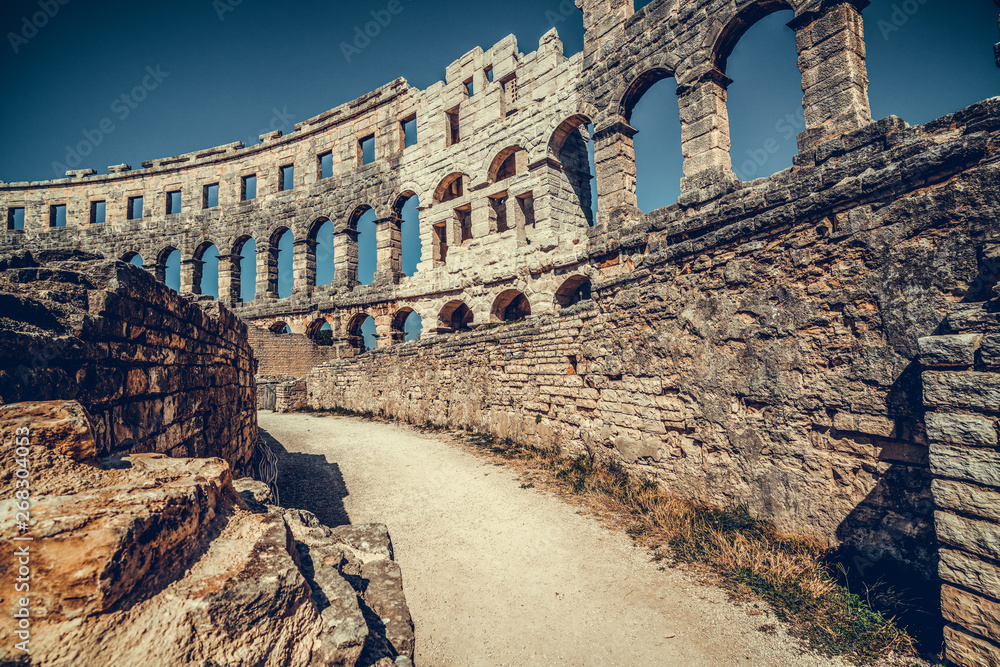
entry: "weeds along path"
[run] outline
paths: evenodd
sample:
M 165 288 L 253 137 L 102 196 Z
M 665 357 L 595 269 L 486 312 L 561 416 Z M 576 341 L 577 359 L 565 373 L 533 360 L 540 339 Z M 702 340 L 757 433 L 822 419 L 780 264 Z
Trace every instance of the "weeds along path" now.
M 314 511 L 326 521 L 375 522 L 388 524 L 416 631 L 417 666 L 595 666 L 846 665 L 803 650 L 772 617 L 749 606 L 730 603 L 722 590 L 702 584 L 680 570 L 662 569 L 623 533 L 611 529 L 550 493 L 525 487 L 516 473 L 464 450 L 445 435 L 426 433 L 402 425 L 351 418 L 260 413 L 260 424 L 281 446 L 279 481 L 284 505 Z

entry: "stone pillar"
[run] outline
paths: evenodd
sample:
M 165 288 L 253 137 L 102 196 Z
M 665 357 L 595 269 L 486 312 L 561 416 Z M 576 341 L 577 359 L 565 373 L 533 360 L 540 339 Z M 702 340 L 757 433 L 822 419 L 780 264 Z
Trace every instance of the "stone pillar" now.
M 929 443 L 936 530 L 939 546 L 939 575 L 942 581 L 941 608 L 945 621 L 946 659 L 961 667 L 995 665 L 1000 652 L 1000 453 L 998 449 L 997 413 L 1000 407 L 1000 333 L 978 333 L 967 335 L 947 335 L 924 338 L 919 341 L 927 435 Z
M 269 248 L 263 244 L 259 244 L 256 249 L 256 273 L 255 300 L 260 299 L 272 298 L 271 287 L 271 262 L 272 256 Z M 275 273 L 276 271 L 276 261 L 275 263 Z
M 309 239 L 298 239 L 293 242 L 293 293 L 311 295 L 316 281 L 316 273 L 315 250 L 317 243 Z
M 334 239 L 334 256 L 335 273 L 334 284 L 340 286 L 351 287 L 358 284 L 358 232 L 348 227 L 335 234 Z
M 595 162 L 599 203 L 598 222 L 606 223 L 614 216 L 637 217 L 641 214 L 637 206 L 635 153 L 633 138 L 637 132 L 624 119 L 620 118 L 595 130 Z
M 202 272 L 205 262 L 201 260 L 191 259 L 180 261 L 180 294 L 201 294 L 201 284 Z
M 239 254 L 219 255 L 219 299 L 227 304 L 238 303 L 242 302 L 241 293 L 241 269 L 240 262 L 242 258 Z
M 677 92 L 679 98 L 683 163 L 683 177 L 681 181 L 681 192 L 686 193 L 704 188 L 714 182 L 731 183 L 735 181 L 730 154 L 731 142 L 727 106 L 727 87 L 732 81 L 717 69 L 712 68 L 692 82 L 679 86 Z
M 397 284 L 402 276 L 402 262 L 401 219 L 394 216 L 377 220 L 375 224 L 376 242 L 376 268 L 374 284 Z
M 868 0 L 843 0 L 841 3 L 817 12 L 805 12 L 787 24 L 796 31 L 799 69 L 802 73 L 803 103 L 806 128 L 798 137 L 799 151 L 805 151 L 832 138 L 860 128 L 872 122 L 871 111 L 867 92 L 868 84 L 865 57 L 864 29 L 861 10 L 870 4 Z
M 393 345 L 394 341 L 392 326 L 393 315 L 389 314 L 377 314 L 372 317 L 375 321 L 376 327 L 375 337 L 376 341 L 376 350 Z

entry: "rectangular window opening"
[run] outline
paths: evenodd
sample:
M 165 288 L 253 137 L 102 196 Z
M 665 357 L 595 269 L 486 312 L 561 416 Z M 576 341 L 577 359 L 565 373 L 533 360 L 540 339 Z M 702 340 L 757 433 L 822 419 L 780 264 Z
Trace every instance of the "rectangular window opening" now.
M 254 200 L 257 195 L 257 179 L 256 175 L 248 175 L 241 178 L 241 201 L 247 201 Z
M 10 230 L 23 230 L 25 221 L 25 208 L 21 207 L 12 207 L 8 209 L 7 220 L 7 228 Z
M 533 228 L 535 225 L 535 216 L 533 195 L 529 193 L 518 197 L 518 203 L 524 222 L 525 227 L 529 227 Z
M 455 211 L 461 232 L 461 241 L 463 244 L 467 241 L 473 238 L 472 233 L 471 206 L 463 206 L 465 207 L 456 208 Z
M 332 151 L 327 151 L 318 155 L 318 160 L 319 180 L 330 178 L 333 172 L 333 156 Z
M 134 220 L 142 219 L 143 215 L 143 196 L 128 197 L 127 219 Z
M 490 202 L 491 230 L 497 233 L 501 233 L 508 230 L 507 213 L 508 196 L 505 194 L 500 196 L 490 197 Z
M 484 69 L 488 83 L 494 83 L 494 70 L 492 66 Z
M 181 192 L 180 190 L 167 192 L 166 207 L 166 215 L 178 214 L 182 211 Z
M 374 135 L 369 135 L 359 140 L 359 151 L 362 165 L 372 164 L 375 160 L 375 139 Z
M 448 127 L 448 146 L 454 145 L 459 143 L 461 139 L 459 115 L 459 108 L 454 109 L 446 112 Z
M 219 183 L 204 185 L 203 196 L 203 208 L 207 209 L 217 207 L 219 204 Z
M 401 121 L 403 141 L 403 149 L 407 148 L 417 144 L 417 128 L 416 117 L 413 116 L 402 121 Z
M 292 190 L 294 186 L 294 165 L 286 165 L 280 167 L 279 191 L 285 191 Z
M 92 201 L 90 207 L 90 220 L 91 224 L 98 224 L 105 223 L 106 219 L 106 201 Z
M 434 237 L 436 253 L 435 260 L 440 263 L 445 264 L 448 250 L 447 231 L 447 227 L 446 223 L 437 223 L 433 228 L 435 237 Z
M 465 89 L 467 97 L 472 98 L 474 95 L 474 80 L 471 78 L 464 82 Z
M 502 87 L 501 106 L 502 117 L 506 118 L 516 113 L 517 109 L 518 93 L 518 89 L 516 77 L 512 76 L 501 82 Z
M 50 205 L 50 227 L 56 228 L 57 227 L 66 227 L 66 204 Z

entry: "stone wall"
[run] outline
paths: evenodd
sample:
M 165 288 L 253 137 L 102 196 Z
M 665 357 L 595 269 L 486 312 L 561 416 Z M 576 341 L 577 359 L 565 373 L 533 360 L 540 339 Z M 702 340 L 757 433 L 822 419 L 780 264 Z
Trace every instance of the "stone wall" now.
M 963 307 L 949 317 L 941 335 L 920 339 L 924 405 L 930 450 L 936 533 L 941 545 L 939 571 L 942 582 L 942 611 L 946 620 L 947 659 L 964 667 L 984 667 L 995 664 L 1000 652 L 1000 453 L 998 449 L 997 418 L 1000 408 L 1000 319 L 996 302 L 985 309 L 974 306 Z
M 843 137 L 844 153 L 826 163 L 765 179 L 703 211 L 671 207 L 645 217 L 641 227 L 602 237 L 605 253 L 591 256 L 592 299 L 524 322 L 400 345 L 320 366 L 307 378 L 310 405 L 379 411 L 415 422 L 464 426 L 570 452 L 591 446 L 621 459 L 639 473 L 652 474 L 678 494 L 721 504 L 743 502 L 787 532 L 811 533 L 828 542 L 853 544 L 870 557 L 905 561 L 930 576 L 936 564 L 928 449 L 921 406 L 917 339 L 935 333 L 952 303 L 980 298 L 979 275 L 989 269 L 984 248 L 997 241 L 1000 200 L 1000 171 L 988 149 L 1000 131 L 998 101 L 987 102 L 923 127 L 908 127 L 894 118 Z
M 258 374 L 265 376 L 280 376 L 303 377 L 313 368 L 344 353 L 335 348 L 320 346 L 303 334 L 279 334 L 251 325 L 248 329 L 248 340 L 258 362 Z M 347 353 L 353 356 L 353 350 L 348 348 Z
M 237 472 L 246 469 L 257 442 L 255 366 L 245 324 L 217 302 L 190 302 L 133 265 L 78 253 L 33 253 L 0 255 L 0 404 L 61 399 L 80 401 L 91 414 L 100 455 L 155 452 L 178 456 L 215 456 L 226 459 Z

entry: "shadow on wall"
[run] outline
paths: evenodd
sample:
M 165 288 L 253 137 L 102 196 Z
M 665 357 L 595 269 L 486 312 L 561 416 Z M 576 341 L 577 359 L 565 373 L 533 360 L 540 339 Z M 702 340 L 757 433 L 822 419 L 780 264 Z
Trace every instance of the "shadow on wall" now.
M 260 436 L 278 458 L 278 474 L 276 482 L 281 504 L 284 508 L 306 510 L 313 513 L 321 523 L 331 527 L 351 524 L 343 502 L 348 493 L 338 463 L 328 463 L 324 455 L 289 452 L 277 439 L 261 428 Z

